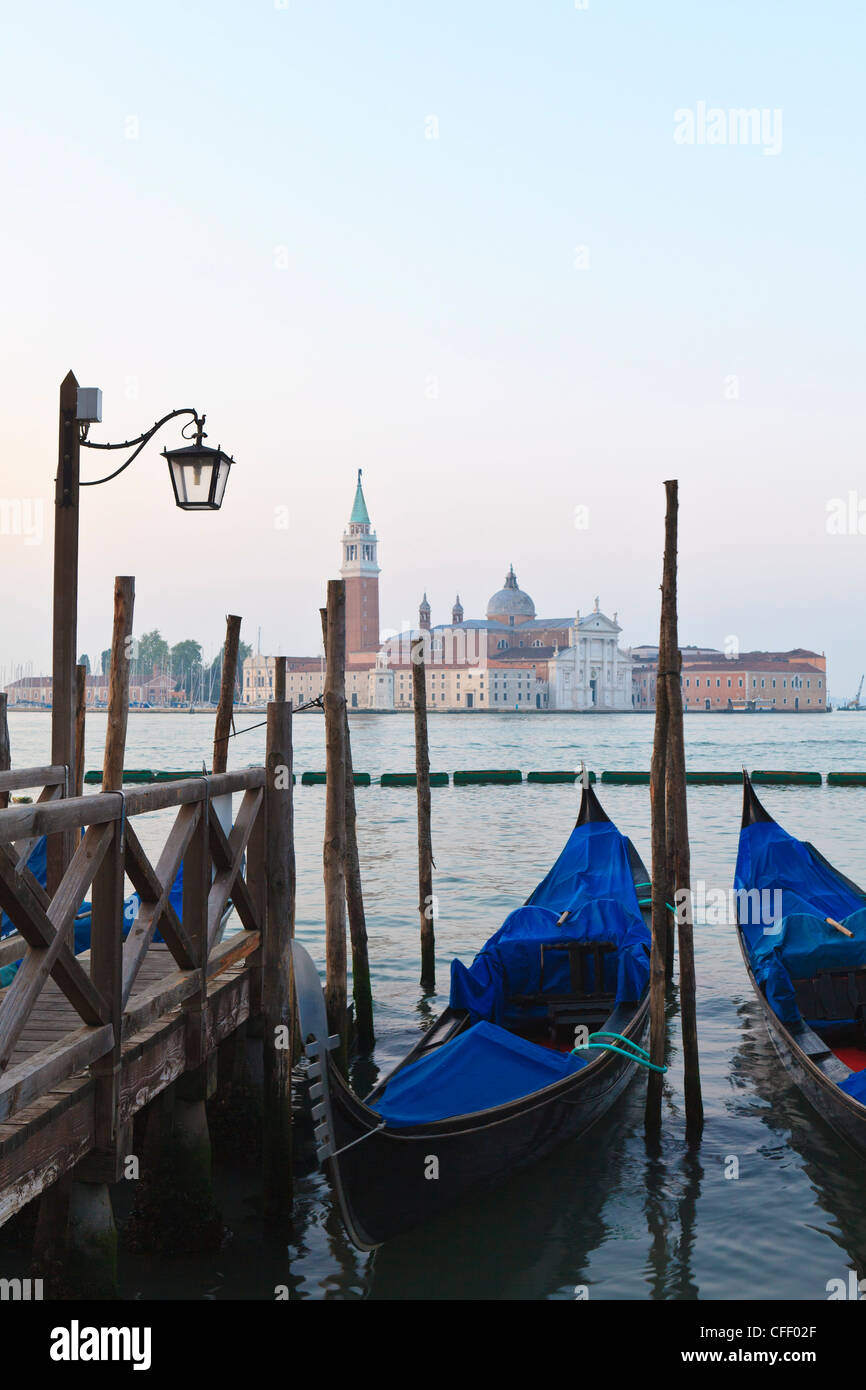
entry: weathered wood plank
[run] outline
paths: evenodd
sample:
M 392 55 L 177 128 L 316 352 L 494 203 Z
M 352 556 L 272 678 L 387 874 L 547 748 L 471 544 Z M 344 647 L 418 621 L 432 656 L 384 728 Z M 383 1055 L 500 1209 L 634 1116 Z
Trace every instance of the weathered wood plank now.
M 83 1069 L 105 1053 L 112 1045 L 113 1031 L 109 1024 L 94 1028 L 82 1027 L 58 1040 L 41 1046 L 26 1060 L 10 1067 L 0 1078 L 0 1123 L 13 1114 L 74 1073 Z
M 198 806 L 194 831 L 189 840 L 183 860 L 183 923 L 193 947 L 198 985 L 197 991 L 186 998 L 182 1006 L 186 1018 L 188 1066 L 197 1067 L 205 1060 L 205 1035 L 204 1012 L 207 988 L 206 966 L 208 942 L 208 919 L 207 915 L 211 868 L 209 845 L 208 819 L 203 806 Z
M 119 1102 L 119 1115 L 122 1123 L 126 1123 L 139 1110 L 185 1072 L 186 1066 L 186 1051 L 184 1021 L 179 1015 L 167 1023 L 163 1019 L 137 1035 L 125 1048 Z
M 137 990 L 128 1003 L 123 1019 L 122 1029 L 123 1037 L 127 1038 L 149 1026 L 168 1013 L 177 1008 L 188 998 L 200 989 L 199 971 L 173 972 L 173 973 L 154 981 L 145 988 Z
M 225 843 L 230 858 L 228 863 L 218 870 L 210 886 L 207 903 L 207 944 L 209 950 L 215 941 L 226 905 L 237 882 L 244 855 L 264 794 L 262 789 L 253 789 L 245 793 L 231 832 Z M 209 835 L 211 844 L 215 836 L 214 826 L 223 835 L 222 829 L 215 814 L 209 814 Z
M 0 1018 L 0 1072 L 7 1064 L 10 1051 L 37 997 L 65 946 L 65 937 L 86 891 L 103 861 L 113 834 L 112 827 L 98 827 L 88 831 L 82 840 L 47 912 L 39 905 L 26 882 L 19 879 L 17 886 L 9 852 L 0 846 L 0 903 L 28 942 L 29 949 L 12 983 L 4 994 L 3 1009 Z M 71 956 L 75 973 L 98 991 L 98 982 L 88 980 L 75 958 Z M 104 1022 L 104 1019 L 85 1018 L 88 1023 Z
M 180 920 L 165 891 L 164 887 L 151 864 L 132 826 L 127 822 L 125 838 L 126 872 L 142 902 L 157 902 L 163 900 L 162 910 L 155 929 L 161 931 L 177 965 L 182 969 L 194 968 L 194 956 L 190 942 Z M 173 880 L 168 889 L 168 894 L 173 886 Z
M 28 860 L 40 837 L 34 836 L 14 843 L 14 852 L 17 857 L 16 868 L 17 873 L 22 872 Z M 37 798 L 37 805 L 57 800 L 62 798 L 64 788 L 62 784 L 45 786 Z
M 129 998 L 137 974 L 173 885 L 179 868 L 202 816 L 202 804 L 197 803 L 182 807 L 170 831 L 156 867 L 155 876 L 160 895 L 155 902 L 143 901 L 123 948 L 122 987 L 122 1008 Z M 197 962 L 196 946 L 185 927 L 181 927 L 190 959 L 189 969 Z M 184 876 L 184 898 L 186 899 L 186 870 Z
M 243 931 L 235 933 L 213 948 L 209 955 L 207 967 L 207 976 L 209 981 L 240 961 L 248 961 L 258 948 L 261 942 L 261 933 Z
M 259 931 L 263 924 L 263 913 L 257 896 L 241 876 L 236 876 L 230 895 L 235 909 L 244 927 L 250 931 Z M 218 818 L 211 807 L 209 822 L 211 853 L 218 870 L 224 870 L 232 864 L 232 851 Z M 247 868 L 247 878 L 254 873 L 261 847 L 257 838 L 262 836 L 264 821 L 263 802 L 260 802 L 259 811 L 252 824 L 248 841 Z
M 72 1098 L 68 1110 L 53 1109 L 46 1124 L 37 1129 L 25 1124 L 20 1132 L 20 1141 L 14 1148 L 0 1137 L 0 1226 L 77 1164 L 91 1148 L 93 1136 L 93 1091 Z
M 55 786 L 64 787 L 67 770 L 63 766 L 47 765 L 37 767 L 1 770 L 0 775 L 0 792 L 9 792 L 31 788 Z
M 31 836 L 38 836 L 105 822 L 118 818 L 119 810 L 97 796 L 90 795 L 77 798 L 67 798 L 48 805 L 15 806 L 0 814 L 0 845 Z M 254 767 L 202 778 L 130 788 L 125 793 L 126 815 L 130 817 L 205 799 L 205 781 L 211 797 L 244 791 L 249 788 L 264 785 L 264 767 Z

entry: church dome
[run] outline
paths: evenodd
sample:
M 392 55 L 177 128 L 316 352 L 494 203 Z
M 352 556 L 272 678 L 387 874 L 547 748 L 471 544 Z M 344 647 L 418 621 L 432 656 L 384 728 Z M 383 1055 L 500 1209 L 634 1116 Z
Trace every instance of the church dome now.
M 519 588 L 512 565 L 505 579 L 505 587 L 495 593 L 490 599 L 487 606 L 487 619 L 501 619 L 507 621 L 512 618 L 531 619 L 535 618 L 535 605 L 530 596 Z

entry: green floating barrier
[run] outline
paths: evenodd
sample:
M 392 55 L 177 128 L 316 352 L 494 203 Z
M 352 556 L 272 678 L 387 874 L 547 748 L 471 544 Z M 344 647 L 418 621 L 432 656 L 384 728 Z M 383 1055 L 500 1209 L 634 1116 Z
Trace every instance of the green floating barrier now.
M 617 771 L 604 771 L 601 778 L 602 783 L 636 785 L 648 785 L 650 781 L 650 772 Z
M 301 779 L 302 785 L 324 785 L 326 782 L 327 774 L 323 771 L 319 772 L 307 771 L 302 774 Z M 359 786 L 369 786 L 371 783 L 371 774 L 357 772 L 353 774 L 354 785 Z
M 416 773 L 382 773 L 380 780 L 380 785 L 393 787 L 402 786 L 416 787 Z M 449 782 L 449 773 L 431 772 L 429 776 L 430 786 L 447 786 Z
M 522 783 L 523 775 L 521 771 L 512 769 L 504 770 L 455 771 L 453 775 L 454 785 L 509 784 Z
M 823 777 L 817 772 L 779 771 L 752 771 L 750 775 L 753 783 L 760 785 L 783 785 L 787 784 L 821 786 Z
M 123 783 L 140 783 L 148 784 L 174 781 L 200 777 L 207 775 L 200 770 L 163 770 L 123 769 Z M 102 771 L 92 770 L 85 773 L 83 781 L 87 784 L 101 784 L 103 779 Z
M 687 770 L 686 775 L 687 784 L 696 785 L 732 785 L 737 784 L 742 785 L 742 773 L 734 771 L 721 771 Z
M 578 772 L 560 771 L 532 771 L 527 774 L 526 782 L 537 783 L 574 783 L 581 778 L 582 774 Z M 589 771 L 588 778 L 591 785 L 597 781 L 595 772 Z
M 848 771 L 850 772 L 831 772 L 827 774 L 827 784 L 833 786 L 866 786 L 866 772 Z

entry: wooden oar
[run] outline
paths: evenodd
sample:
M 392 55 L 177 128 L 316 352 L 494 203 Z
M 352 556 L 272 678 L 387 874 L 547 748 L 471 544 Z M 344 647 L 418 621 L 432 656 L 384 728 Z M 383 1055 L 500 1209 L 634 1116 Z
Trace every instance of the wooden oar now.
M 842 924 L 831 917 L 828 916 L 824 918 L 826 922 L 848 937 L 853 937 L 854 933 Z

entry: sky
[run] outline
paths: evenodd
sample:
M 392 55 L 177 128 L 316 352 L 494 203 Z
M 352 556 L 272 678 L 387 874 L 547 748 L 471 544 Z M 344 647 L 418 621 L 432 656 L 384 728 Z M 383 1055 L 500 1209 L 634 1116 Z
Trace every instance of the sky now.
M 189 516 L 175 508 L 161 449 L 182 442 L 169 425 L 120 479 L 82 493 L 79 650 L 95 656 L 109 643 L 114 575 L 136 576 L 136 632 L 157 627 L 171 643 L 193 636 L 215 653 L 228 611 L 242 614 L 244 639 L 268 652 L 317 653 L 326 579 L 336 576 L 358 466 L 380 543 L 382 628 L 413 621 L 424 589 L 440 622 L 459 591 L 467 616 L 481 616 L 511 563 L 542 617 L 589 610 L 596 595 L 633 645 L 657 641 L 665 478 L 680 480 L 680 638 L 684 644 L 826 651 L 832 697 L 853 695 L 866 662 L 861 615 L 866 533 L 862 422 L 864 15 L 862 4 L 731 0 L 723 6 L 600 0 L 229 0 L 60 4 L 7 8 L 0 57 L 0 185 L 3 202 L 0 501 L 0 669 L 49 670 L 57 388 L 68 370 L 105 395 L 94 439 L 126 440 L 178 405 L 206 411 L 209 439 L 236 457 L 221 513 Z M 107 456 L 83 453 L 82 477 L 100 477 Z

